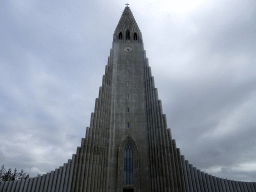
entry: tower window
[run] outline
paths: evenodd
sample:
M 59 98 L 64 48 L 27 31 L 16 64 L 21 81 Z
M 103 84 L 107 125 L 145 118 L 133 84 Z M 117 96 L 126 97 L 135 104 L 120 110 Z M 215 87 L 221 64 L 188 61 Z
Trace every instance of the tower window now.
M 127 95 L 127 99 L 131 98 L 130 97 L 128 93 Z
M 129 74 L 129 70 L 127 70 L 127 74 Z
M 134 40 L 137 40 L 137 33 L 134 33 Z
M 127 80 L 127 86 L 131 85 L 130 84 L 129 80 L 128 82 Z
M 130 123 L 127 123 L 127 128 L 130 128 Z
M 127 112 L 129 112 L 129 107 L 127 107 Z
M 133 151 L 131 146 L 128 142 L 124 150 L 124 184 L 133 184 Z
M 122 39 L 122 32 L 120 32 L 119 35 L 119 39 Z
M 126 32 L 126 40 L 130 40 L 130 31 L 128 29 Z

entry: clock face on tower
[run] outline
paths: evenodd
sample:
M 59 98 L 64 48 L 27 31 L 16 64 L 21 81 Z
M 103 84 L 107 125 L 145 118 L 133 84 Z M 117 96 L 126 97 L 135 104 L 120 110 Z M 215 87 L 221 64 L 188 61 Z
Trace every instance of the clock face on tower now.
M 130 47 L 126 47 L 125 46 L 124 51 L 128 53 L 132 51 L 132 48 Z

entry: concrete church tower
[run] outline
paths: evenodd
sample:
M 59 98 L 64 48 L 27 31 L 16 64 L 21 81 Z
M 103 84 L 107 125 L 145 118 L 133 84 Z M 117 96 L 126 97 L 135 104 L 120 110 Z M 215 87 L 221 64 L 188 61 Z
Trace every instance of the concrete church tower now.
M 171 130 L 167 129 L 166 118 L 162 111 L 162 107 L 161 102 L 158 98 L 157 90 L 154 85 L 154 79 L 151 75 L 151 72 L 143 45 L 142 35 L 129 7 L 126 6 L 114 33 L 112 47 L 99 92 L 99 96 L 96 100 L 94 114 L 92 112 L 90 126 L 86 130 L 86 134 L 72 159 L 56 170 L 39 177 L 0 183 L 0 192 L 121 192 L 206 192 L 210 191 L 223 192 L 244 191 L 252 192 L 256 191 L 256 182 L 241 182 L 218 178 L 207 174 L 194 167 L 180 155 L 180 152 L 171 136 Z
M 84 189 L 91 191 L 98 191 L 102 188 L 106 191 L 160 191 L 164 191 L 172 188 L 178 191 L 182 191 L 184 187 L 182 173 L 179 153 L 170 137 L 170 133 L 166 128 L 166 121 L 165 117 L 162 113 L 161 104 L 157 96 L 157 91 L 154 86 L 154 80 L 151 74 L 143 45 L 142 35 L 129 7 L 127 6 L 124 11 L 114 33 L 113 40 L 113 44 L 108 61 L 99 94 L 99 98 L 96 99 L 95 110 L 91 117 L 91 123 L 81 147 L 77 151 L 77 155 L 73 180 L 72 191 L 77 191 L 83 187 L 79 183 L 83 183 L 84 179 L 88 180 Z M 95 166 L 91 162 L 96 162 Z M 89 152 L 90 157 L 87 157 Z M 88 168 L 92 170 L 85 170 Z
M 184 187 L 179 152 L 175 146 L 175 142 L 171 140 L 170 133 L 167 129 L 165 115 L 162 114 L 161 102 L 158 100 L 157 91 L 154 86 L 154 80 L 151 74 L 143 44 L 142 35 L 129 7 L 127 6 L 124 11 L 114 33 L 113 44 L 108 61 L 99 94 L 99 98 L 96 99 L 95 110 L 91 117 L 91 123 L 81 147 L 77 151 L 74 174 L 73 178 L 72 191 L 77 191 L 83 188 L 86 191 L 99 191 L 103 188 L 106 191 L 161 191 L 165 191 L 172 188 L 178 191 L 182 191 Z M 85 188 L 81 185 L 85 178 L 87 181 Z

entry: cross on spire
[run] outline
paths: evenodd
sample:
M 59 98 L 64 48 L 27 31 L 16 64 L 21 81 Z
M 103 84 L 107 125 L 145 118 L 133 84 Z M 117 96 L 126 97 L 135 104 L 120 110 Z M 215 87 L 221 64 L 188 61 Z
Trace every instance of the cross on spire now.
M 129 4 L 128 3 L 124 5 L 128 6 L 126 7 L 128 7 Z

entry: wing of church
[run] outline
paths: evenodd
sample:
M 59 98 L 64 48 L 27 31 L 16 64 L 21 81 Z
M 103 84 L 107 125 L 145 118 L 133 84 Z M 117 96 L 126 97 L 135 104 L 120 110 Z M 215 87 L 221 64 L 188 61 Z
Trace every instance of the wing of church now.
M 99 95 L 95 103 L 95 109 L 91 116 L 90 126 L 86 130 L 86 134 L 72 159 L 56 170 L 39 177 L 0 183 L 0 192 L 117 192 L 207 192 L 205 191 L 228 192 L 238 191 L 245 192 L 252 192 L 256 191 L 256 182 L 241 182 L 224 179 L 212 176 L 199 170 L 184 159 L 172 138 L 170 129 L 167 128 L 166 117 L 162 110 L 162 106 L 161 102 L 158 98 L 157 90 L 154 85 L 154 81 L 143 44 L 142 34 L 128 5 L 124 10 L 120 20 L 115 30 L 113 38 L 113 43 L 103 77 L 102 84 L 99 91 Z

